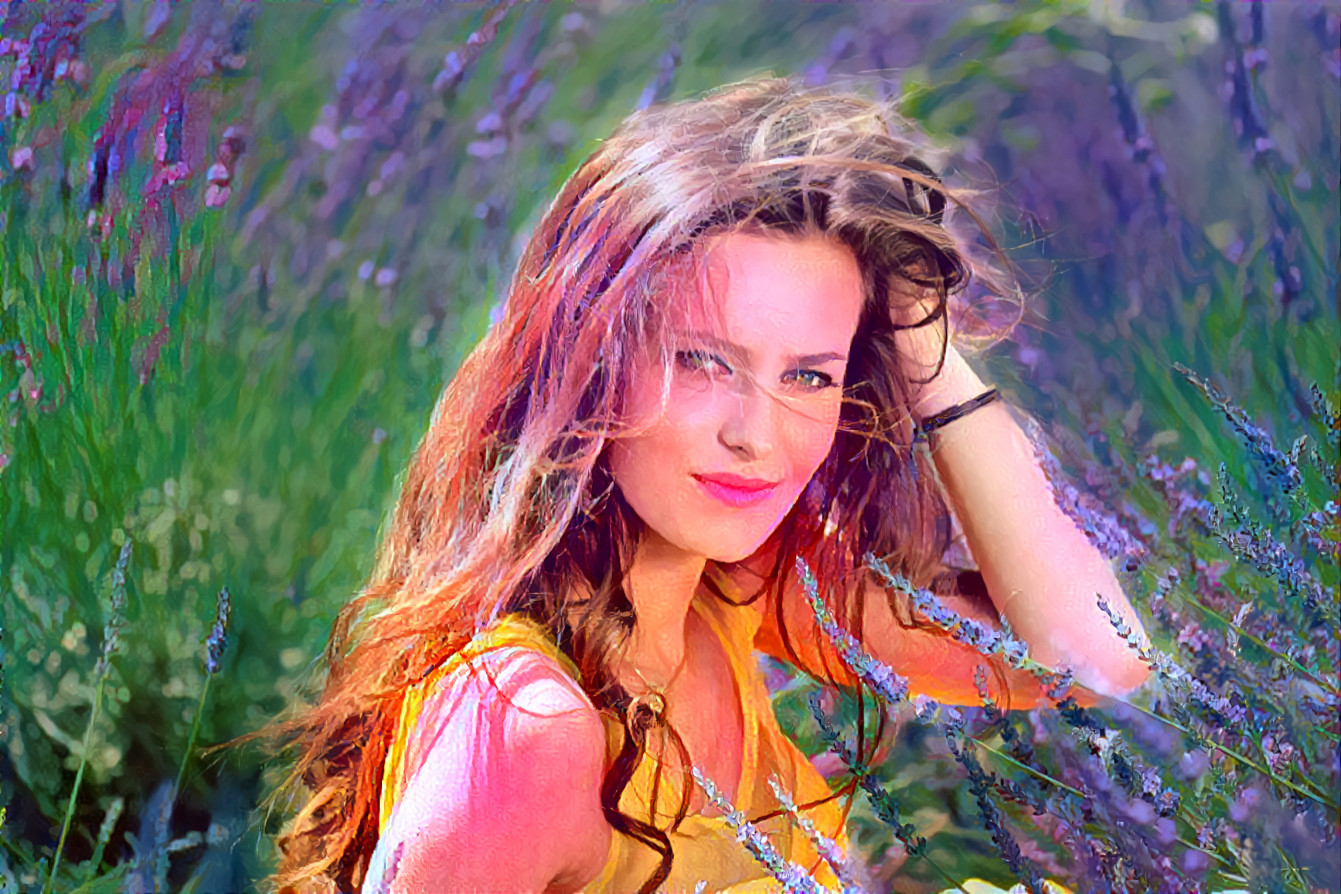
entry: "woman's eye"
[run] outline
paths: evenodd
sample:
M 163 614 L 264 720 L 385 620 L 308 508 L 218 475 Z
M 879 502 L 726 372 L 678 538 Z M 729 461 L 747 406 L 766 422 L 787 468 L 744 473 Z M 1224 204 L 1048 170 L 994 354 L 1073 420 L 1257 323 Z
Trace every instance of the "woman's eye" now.
M 796 370 L 793 374 L 803 387 L 811 391 L 818 391 L 837 386 L 832 377 L 825 373 L 814 370 Z
M 676 351 L 675 357 L 676 363 L 687 370 L 694 371 L 719 372 L 731 372 L 729 368 L 722 359 L 708 352 L 699 350 Z
M 710 375 L 729 375 L 733 373 L 731 366 L 721 357 L 705 350 L 680 350 L 675 353 L 675 361 L 678 366 L 688 371 L 706 373 Z M 786 374 L 785 379 L 796 381 L 805 393 L 815 393 L 831 388 L 840 387 L 830 375 L 816 370 L 796 369 Z

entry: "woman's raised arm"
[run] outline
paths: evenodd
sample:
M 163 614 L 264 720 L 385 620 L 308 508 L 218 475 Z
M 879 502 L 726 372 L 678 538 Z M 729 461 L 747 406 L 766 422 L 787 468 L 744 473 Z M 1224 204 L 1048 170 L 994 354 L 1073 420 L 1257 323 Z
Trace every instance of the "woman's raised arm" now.
M 379 840 L 362 891 L 423 892 L 461 890 L 568 892 L 582 889 L 604 866 L 612 831 L 602 813 L 599 794 L 606 752 L 604 730 L 597 712 L 576 684 L 553 661 L 531 650 L 507 649 L 476 659 L 476 674 L 452 673 L 428 700 L 408 755 L 406 791 Z
M 1005 406 L 997 402 L 975 410 L 932 435 L 932 456 L 992 602 L 1036 660 L 1053 667 L 1065 664 L 1074 669 L 1077 681 L 1104 695 L 1123 696 L 1144 683 L 1150 670 L 1117 634 L 1098 604 L 1099 597 L 1144 640 L 1144 629 L 1109 565 L 1087 537 L 1057 505 L 1050 486 L 1036 460 L 1032 446 Z M 926 388 L 915 414 L 919 419 L 982 393 L 986 387 L 955 349 L 949 348 L 942 373 Z

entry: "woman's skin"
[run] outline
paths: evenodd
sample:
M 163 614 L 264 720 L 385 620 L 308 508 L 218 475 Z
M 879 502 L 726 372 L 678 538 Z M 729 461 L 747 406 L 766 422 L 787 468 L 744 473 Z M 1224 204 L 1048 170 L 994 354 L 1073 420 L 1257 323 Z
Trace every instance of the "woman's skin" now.
M 1032 446 L 1003 403 L 997 402 L 976 410 L 933 434 L 932 454 L 935 465 L 996 611 L 1028 645 L 1031 658 L 1051 667 L 1070 666 L 1078 682 L 1104 696 L 1125 696 L 1148 678 L 1149 669 L 1115 631 L 1096 603 L 1099 596 L 1149 645 L 1141 623 L 1107 562 L 1077 525 L 1058 506 Z M 919 391 L 912 409 L 919 421 L 984 392 L 987 387 L 955 349 L 949 347 L 941 372 Z M 939 357 L 940 337 L 932 327 L 900 332 L 902 353 L 908 358 L 905 373 L 913 380 L 929 379 Z M 868 626 L 869 642 L 877 655 L 888 652 L 891 630 Z M 925 302 L 910 312 L 919 320 L 931 305 Z
M 863 302 L 862 276 L 851 250 L 824 237 L 736 232 L 711 240 L 693 278 L 667 287 L 687 290 L 666 319 L 678 334 L 669 382 L 654 357 L 645 357 L 636 371 L 628 410 L 637 434 L 611 442 L 609 460 L 616 485 L 647 527 L 628 574 L 636 618 L 619 681 L 633 694 L 665 684 L 669 718 L 695 762 L 733 794 L 741 771 L 740 706 L 721 645 L 689 608 L 708 560 L 734 564 L 746 587 L 752 570 L 769 567 L 761 550 L 828 452 L 836 432 L 846 360 Z M 602 816 L 599 793 L 607 759 L 603 725 L 587 695 L 552 660 L 528 650 L 491 658 L 490 673 L 449 682 L 429 698 L 407 768 L 415 780 L 383 835 L 365 887 L 393 874 L 389 890 L 467 889 L 577 891 L 601 871 L 613 831 Z M 1110 630 L 1092 598 L 1097 591 L 1139 631 L 1141 627 L 1104 560 L 1056 505 L 1022 433 L 999 403 L 962 418 L 935 436 L 935 461 L 995 606 L 1042 660 L 1068 660 L 1107 692 L 1127 691 L 1145 679 L 1145 669 Z M 968 646 L 896 625 L 883 598 L 869 599 L 864 636 L 871 650 L 933 698 L 974 703 L 973 670 L 982 657 Z M 943 374 L 920 394 L 914 415 L 919 418 L 984 391 L 981 381 L 951 348 Z M 695 477 L 726 473 L 777 483 L 768 495 L 744 507 L 716 496 Z M 907 333 L 909 364 L 934 364 L 940 341 L 930 332 Z M 783 610 L 793 631 L 810 613 L 793 584 L 784 594 Z M 785 658 L 774 618 L 765 618 L 754 647 Z M 953 606 L 990 623 L 993 608 L 960 600 Z M 802 663 L 819 667 L 815 643 L 800 643 Z M 1014 671 L 1009 684 L 1037 693 L 1033 679 Z M 690 812 L 704 809 L 697 790 Z
M 650 357 L 636 369 L 629 410 L 631 421 L 651 426 L 642 434 L 614 441 L 608 450 L 611 473 L 625 500 L 647 526 L 628 574 L 636 617 L 627 658 L 653 686 L 669 680 L 685 655 L 685 618 L 708 559 L 732 564 L 753 555 L 785 517 L 830 449 L 837 429 L 847 359 L 863 301 L 862 276 L 854 256 L 844 245 L 818 237 L 784 237 L 735 232 L 709 243 L 697 282 L 678 284 L 691 290 L 670 319 L 676 353 L 664 407 L 660 366 Z M 699 478 L 727 474 L 777 483 L 763 498 L 744 506 L 729 505 L 705 487 Z M 620 680 L 633 692 L 646 688 L 634 674 Z

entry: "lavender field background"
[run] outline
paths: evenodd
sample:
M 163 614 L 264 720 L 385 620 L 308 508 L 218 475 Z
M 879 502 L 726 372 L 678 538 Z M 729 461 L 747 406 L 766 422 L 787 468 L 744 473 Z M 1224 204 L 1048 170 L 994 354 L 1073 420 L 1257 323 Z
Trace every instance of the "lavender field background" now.
M 525 236 L 564 177 L 632 109 L 762 73 L 791 74 L 891 98 L 936 141 L 947 181 L 975 188 L 1031 290 L 1026 316 L 1009 340 L 985 346 L 970 361 L 1037 422 L 1033 432 L 1062 504 L 1114 562 L 1154 641 L 1155 679 L 1126 703 L 1086 711 L 1067 701 L 1026 713 L 899 703 L 885 763 L 861 771 L 851 828 L 854 889 L 936 892 L 974 877 L 1002 886 L 1052 877 L 1078 890 L 1341 891 L 1337 468 L 1341 458 L 1338 274 L 1341 149 L 1341 7 L 1334 3 L 975 3 L 824 5 L 791 2 L 381 5 L 0 2 L 0 804 L 0 891 L 249 890 L 273 865 L 272 835 L 283 812 L 258 809 L 285 764 L 259 747 L 209 752 L 205 748 L 261 727 L 322 682 L 316 666 L 336 611 L 367 575 L 379 526 L 441 386 L 491 321 Z M 855 725 L 851 701 L 769 667 L 779 717 L 839 785 Z M 989 323 L 1000 310 L 988 295 L 970 295 Z

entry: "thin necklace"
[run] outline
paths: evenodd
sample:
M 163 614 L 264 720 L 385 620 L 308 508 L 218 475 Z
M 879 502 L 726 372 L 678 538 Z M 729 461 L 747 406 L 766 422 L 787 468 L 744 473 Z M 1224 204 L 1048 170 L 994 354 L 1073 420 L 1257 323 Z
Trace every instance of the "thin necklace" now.
M 630 727 L 630 732 L 635 718 L 640 710 L 646 710 L 657 723 L 663 723 L 667 709 L 667 703 L 665 692 L 676 680 L 686 665 L 688 654 L 688 643 L 679 664 L 669 679 L 660 686 L 653 686 L 635 665 L 626 659 L 625 662 L 634 672 L 646 687 L 646 691 L 633 697 L 628 705 L 626 722 Z

